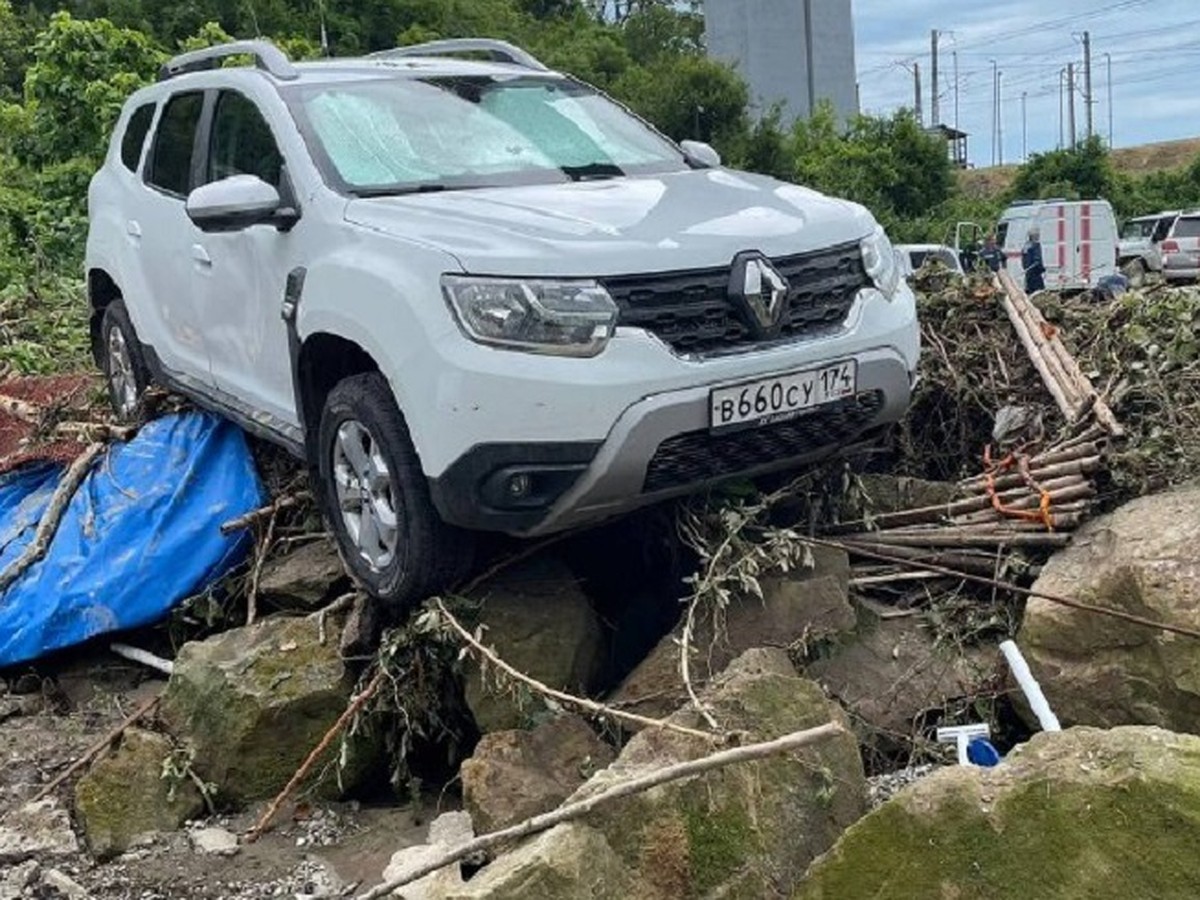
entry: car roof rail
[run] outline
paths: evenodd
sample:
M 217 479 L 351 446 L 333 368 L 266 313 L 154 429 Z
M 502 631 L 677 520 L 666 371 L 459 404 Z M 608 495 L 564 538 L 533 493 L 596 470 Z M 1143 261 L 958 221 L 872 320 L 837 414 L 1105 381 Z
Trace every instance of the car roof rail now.
M 548 68 L 530 53 L 506 41 L 495 39 L 475 38 L 437 40 L 370 53 L 368 58 L 388 59 L 417 56 L 448 56 L 456 54 L 472 52 L 485 53 L 493 60 L 512 64 L 536 71 L 548 71 Z
M 286 55 L 274 44 L 266 40 L 243 40 L 217 45 L 177 55 L 162 65 L 159 75 L 161 81 L 189 72 L 201 71 L 216 68 L 221 60 L 234 56 L 246 55 L 255 57 L 257 67 L 282 80 L 293 80 L 299 77 L 298 71 Z

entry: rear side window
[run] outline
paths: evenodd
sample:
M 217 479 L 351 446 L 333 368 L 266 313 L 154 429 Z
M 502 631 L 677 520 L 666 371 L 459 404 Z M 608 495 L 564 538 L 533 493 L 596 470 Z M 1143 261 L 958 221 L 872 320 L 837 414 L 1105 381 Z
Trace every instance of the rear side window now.
M 175 95 L 166 104 L 156 132 L 147 181 L 154 186 L 168 192 L 182 196 L 187 194 L 190 188 L 195 135 L 203 105 L 203 93 L 196 92 Z
M 1177 220 L 1173 233 L 1174 237 L 1192 238 L 1196 237 L 1200 237 L 1200 217 L 1195 218 L 1189 217 L 1182 217 Z
M 140 161 L 143 145 L 152 120 L 155 107 L 155 103 L 147 103 L 137 108 L 130 117 L 123 136 L 121 146 L 121 158 L 125 167 L 132 172 L 136 170 Z
M 269 127 L 255 103 L 238 92 L 224 91 L 219 96 L 213 119 L 207 178 L 209 182 L 240 174 L 251 174 L 278 188 L 282 163 L 282 157 Z

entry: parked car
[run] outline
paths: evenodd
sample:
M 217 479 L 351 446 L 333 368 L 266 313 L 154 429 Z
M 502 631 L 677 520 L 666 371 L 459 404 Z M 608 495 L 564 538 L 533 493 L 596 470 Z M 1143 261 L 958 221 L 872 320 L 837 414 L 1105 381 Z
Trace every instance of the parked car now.
M 148 383 L 167 385 L 307 459 L 324 514 L 353 572 L 376 595 L 399 604 L 439 588 L 459 570 L 476 529 L 530 537 L 582 526 L 729 479 L 800 467 L 875 437 L 904 414 L 917 368 L 919 337 L 914 301 L 885 232 L 865 208 L 790 184 L 725 168 L 711 147 L 690 141 L 677 145 L 603 95 L 502 41 L 438 41 L 359 58 L 293 64 L 270 42 L 241 42 L 183 54 L 166 63 L 159 83 L 133 93 L 119 117 L 106 159 L 90 184 L 86 263 L 94 352 L 118 412 L 133 415 Z M 254 68 L 221 65 L 238 54 L 254 58 Z
M 932 259 L 942 263 L 952 271 L 960 275 L 964 274 L 959 256 L 954 249 L 943 245 L 933 244 L 910 244 L 906 245 L 897 245 L 896 249 L 900 256 L 904 277 L 910 277 L 928 261 Z
M 1122 272 L 1129 280 L 1130 286 L 1136 288 L 1142 286 L 1148 273 L 1161 273 L 1163 269 L 1161 243 L 1168 235 L 1180 212 L 1174 211 L 1141 216 L 1127 220 L 1122 227 L 1118 247 L 1118 263 Z
M 1160 248 L 1163 260 L 1163 275 L 1168 282 L 1188 281 L 1200 278 L 1200 211 L 1181 213 L 1173 223 L 1166 239 L 1162 241 Z
M 1055 200 L 1019 201 L 1008 207 L 1001 216 L 996 230 L 997 242 L 1004 250 L 1008 272 L 1020 285 L 1025 278 L 1020 254 L 1032 229 L 1039 229 L 1045 268 L 1045 283 L 1048 290 L 1079 291 L 1096 287 L 1102 279 L 1117 273 L 1118 235 L 1116 220 L 1110 204 L 1103 200 L 1079 201 Z

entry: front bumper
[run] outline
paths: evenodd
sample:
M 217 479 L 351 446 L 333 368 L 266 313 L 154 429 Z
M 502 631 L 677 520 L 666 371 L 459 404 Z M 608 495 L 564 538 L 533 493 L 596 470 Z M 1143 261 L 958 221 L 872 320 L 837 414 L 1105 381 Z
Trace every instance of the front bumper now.
M 591 524 L 661 500 L 684 495 L 730 479 L 802 467 L 849 447 L 884 425 L 898 421 L 908 408 L 914 374 L 908 361 L 894 348 L 878 348 L 857 355 L 858 391 L 853 398 L 814 408 L 797 418 L 770 425 L 721 434 L 709 433 L 710 384 L 647 396 L 625 409 L 602 442 L 578 442 L 480 445 L 462 457 L 443 476 L 430 480 L 432 497 L 444 519 L 462 527 L 537 536 Z M 526 497 L 504 497 L 504 479 L 525 474 L 530 476 Z

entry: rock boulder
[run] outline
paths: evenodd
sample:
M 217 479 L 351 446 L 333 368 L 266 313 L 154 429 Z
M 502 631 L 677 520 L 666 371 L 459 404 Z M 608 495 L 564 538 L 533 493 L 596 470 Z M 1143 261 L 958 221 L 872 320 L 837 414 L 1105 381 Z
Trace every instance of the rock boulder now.
M 271 617 L 251 626 L 233 629 L 203 641 L 185 644 L 179 654 L 163 700 L 162 713 L 174 736 L 194 750 L 194 769 L 202 778 L 216 784 L 223 799 L 239 802 L 274 797 L 347 706 L 354 682 L 339 654 L 335 630 L 324 644 L 320 643 L 316 617 L 292 618 Z M 342 773 L 342 785 L 350 791 L 371 771 L 375 748 L 358 744 L 352 748 L 350 763 Z M 330 778 L 321 786 L 325 796 L 337 793 L 336 780 Z M 339 747 L 336 741 L 327 753 L 330 761 L 336 760 Z
M 558 827 L 498 858 L 474 877 L 461 897 L 637 897 L 641 900 L 673 900 L 680 897 L 767 897 L 791 890 L 811 860 L 830 847 L 844 829 L 866 811 L 866 787 L 856 741 L 848 732 L 795 754 L 731 766 L 672 783 L 599 807 L 581 821 Z M 813 682 L 797 677 L 784 651 L 756 649 L 741 655 L 702 695 L 714 716 L 726 728 L 747 733 L 747 740 L 761 740 L 845 718 Z M 612 765 L 594 775 L 568 802 L 592 796 L 617 783 L 713 751 L 710 743 L 668 732 L 644 730 L 633 738 Z M 682 709 L 671 720 L 695 727 L 699 717 Z M 539 892 L 520 893 L 527 885 L 547 886 Z M 604 873 L 601 885 L 590 887 Z
M 913 898 L 981 898 L 1013 900 L 1041 897 L 1123 900 L 1134 897 L 1179 898 L 1196 896 L 1199 883 L 1194 850 L 1200 840 L 1200 738 L 1141 726 L 1106 731 L 1089 728 L 1038 734 L 994 769 L 949 766 L 904 790 L 848 830 L 831 851 L 814 864 L 793 900 L 909 900 Z
M 763 598 L 738 596 L 728 605 L 720 629 L 709 618 L 698 622 L 692 647 L 697 648 L 691 663 L 693 685 L 703 685 L 739 655 L 752 648 L 764 646 L 786 646 L 796 640 L 818 640 L 833 637 L 855 627 L 855 612 L 848 599 L 849 561 L 844 551 L 813 547 L 813 566 L 761 579 Z M 656 718 L 667 716 L 689 700 L 679 672 L 681 627 L 665 637 L 616 690 L 607 701 L 625 710 Z
M 577 716 L 565 715 L 546 722 L 529 731 L 494 732 L 483 737 L 471 757 L 462 764 L 461 771 L 464 804 L 477 831 L 484 833 L 495 831 L 556 807 L 579 787 L 596 771 L 610 765 L 615 755 L 613 749 L 597 737 L 587 723 Z
M 589 693 L 601 670 L 604 658 L 601 625 L 590 603 L 569 570 L 559 562 L 543 559 L 515 567 L 493 581 L 479 614 L 479 623 L 485 626 L 483 642 L 514 668 L 556 689 L 585 694 Z M 522 728 L 548 714 L 540 701 L 492 684 L 474 661 L 469 662 L 465 676 L 465 699 L 482 733 Z
M 331 590 L 336 583 L 345 579 L 345 570 L 332 540 L 322 539 L 303 544 L 285 556 L 271 559 L 264 564 L 260 577 L 259 591 L 281 605 L 314 610 L 330 597 Z
M 1032 598 L 1027 603 L 1018 641 L 1054 710 L 1064 724 L 1097 725 L 1146 724 L 1200 734 L 1200 644 L 1196 640 L 1065 607 L 1044 599 Z M 1161 621 L 1200 630 L 1200 488 L 1192 488 L 1138 499 L 1084 526 L 1066 549 L 1055 555 L 1043 569 L 1034 589 Z
M 138 837 L 147 833 L 172 831 L 204 810 L 203 800 L 196 785 L 186 777 L 174 782 L 162 777 L 164 762 L 174 750 L 171 741 L 163 735 L 134 728 L 126 731 L 116 752 L 96 763 L 78 782 L 75 789 L 75 808 L 89 848 L 96 857 L 105 859 L 123 852 L 135 843 Z
M 70 817 L 53 796 L 38 801 L 26 803 L 0 817 L 0 865 L 5 866 L 21 863 L 29 859 L 34 859 L 43 862 L 49 859 L 71 856 L 79 852 L 79 844 L 71 825 Z

